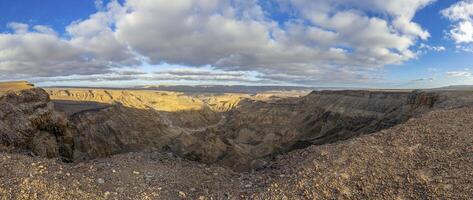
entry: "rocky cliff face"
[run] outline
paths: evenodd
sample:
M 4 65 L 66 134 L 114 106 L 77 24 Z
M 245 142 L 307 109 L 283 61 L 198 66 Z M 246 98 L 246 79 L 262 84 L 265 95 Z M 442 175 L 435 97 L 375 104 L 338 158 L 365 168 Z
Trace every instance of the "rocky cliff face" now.
M 379 130 L 388 128 L 401 123 L 412 117 L 426 112 L 432 109 L 438 98 L 438 94 L 432 93 L 416 92 L 396 92 L 374 91 L 341 91 L 337 92 L 329 91 L 323 92 L 314 92 L 302 99 L 297 108 L 301 111 L 299 115 L 293 118 L 297 128 L 301 133 L 298 143 L 304 147 L 303 143 L 314 144 L 323 144 L 346 139 L 363 134 L 375 132 Z
M 275 101 L 257 101 L 249 100 L 243 101 L 234 109 L 227 114 L 227 119 L 221 126 L 210 128 L 204 131 L 176 140 L 173 149 L 183 156 L 210 163 L 219 163 L 232 167 L 237 170 L 246 170 L 264 167 L 271 157 L 278 154 L 296 149 L 305 148 L 311 145 L 329 143 L 365 134 L 371 133 L 403 123 L 410 118 L 434 109 L 440 94 L 420 92 L 393 92 L 371 91 L 325 91 L 323 92 L 314 92 L 307 96 L 302 98 L 287 99 Z
M 187 128 L 199 128 L 207 126 L 209 124 L 213 124 L 218 122 L 221 116 L 219 110 L 214 110 L 209 106 L 199 99 L 188 96 L 181 93 L 173 92 L 142 91 L 136 90 L 120 90 L 80 89 L 47 89 L 48 92 L 53 100 L 58 101 L 65 101 L 76 102 L 74 106 L 65 107 L 64 112 L 75 113 L 67 110 L 81 105 L 77 105 L 77 102 L 92 102 L 107 104 L 119 104 L 125 107 L 135 109 L 147 111 L 153 110 L 159 112 L 163 117 L 168 118 L 168 123 L 172 126 Z
M 37 88 L 18 91 L 8 92 L 0 96 L 0 148 L 7 151 L 30 151 L 34 154 L 46 157 L 61 157 L 65 160 L 71 160 L 73 153 L 73 139 L 72 134 L 69 129 L 68 121 L 66 117 L 54 111 L 52 103 L 50 103 L 48 94 L 44 90 Z
M 134 151 L 156 150 L 160 150 L 173 139 L 178 136 L 181 132 L 178 128 L 171 127 L 164 121 L 159 113 L 151 110 L 143 110 L 130 108 L 119 105 L 115 105 L 107 108 L 96 110 L 90 110 L 70 116 L 74 135 L 74 159 L 78 161 L 83 160 L 87 160 L 122 153 Z

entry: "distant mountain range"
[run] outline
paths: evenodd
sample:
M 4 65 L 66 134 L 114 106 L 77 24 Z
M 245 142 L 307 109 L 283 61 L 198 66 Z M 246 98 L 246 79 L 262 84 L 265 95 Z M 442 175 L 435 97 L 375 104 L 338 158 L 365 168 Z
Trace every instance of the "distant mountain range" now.
M 358 89 L 356 88 L 327 87 L 313 87 L 291 86 L 256 86 L 234 85 L 197 85 L 193 86 L 187 85 L 160 85 L 154 86 L 148 86 L 122 87 L 89 87 L 67 86 L 59 86 L 45 87 L 48 88 L 81 88 L 117 90 L 121 89 L 134 90 L 147 90 L 168 91 L 172 92 L 195 93 L 257 93 L 273 91 L 294 91 L 331 90 L 343 90 Z
M 272 91 L 284 91 L 305 90 L 318 90 L 321 88 L 309 87 L 285 86 L 255 86 L 233 85 L 199 85 L 195 86 L 177 85 L 171 85 L 165 86 L 162 85 L 158 86 L 144 86 L 136 87 L 134 88 L 149 90 L 170 91 L 190 93 L 256 93 Z
M 58 86 L 44 87 L 47 88 L 81 88 L 117 90 L 125 89 L 130 90 L 147 90 L 168 91 L 172 92 L 195 93 L 257 93 L 273 91 L 306 91 L 311 90 L 311 91 L 334 90 L 397 90 L 395 89 L 374 89 L 366 88 L 344 87 L 315 87 L 293 86 L 256 86 L 234 85 L 197 85 L 193 86 L 189 85 L 144 85 L 146 86 L 124 87 L 92 87 L 70 86 Z M 438 91 L 440 90 L 445 91 L 473 91 L 473 85 L 453 85 L 444 87 L 428 89 L 422 89 L 428 91 Z
M 431 90 L 444 90 L 461 91 L 473 91 L 473 85 L 451 85 L 453 86 L 448 86 L 439 88 L 435 88 Z

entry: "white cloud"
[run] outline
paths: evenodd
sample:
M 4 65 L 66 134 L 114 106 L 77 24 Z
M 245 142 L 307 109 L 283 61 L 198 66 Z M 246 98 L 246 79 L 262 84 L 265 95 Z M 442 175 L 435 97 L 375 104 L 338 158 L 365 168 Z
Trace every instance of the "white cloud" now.
M 96 1 L 98 12 L 84 20 L 74 22 L 67 27 L 68 37 L 64 38 L 45 26 L 36 26 L 32 32 L 26 24 L 10 24 L 13 34 L 0 34 L 0 73 L 25 77 L 44 76 L 64 76 L 78 74 L 109 74 L 111 70 L 121 66 L 138 65 L 143 58 L 155 65 L 166 63 L 197 67 L 211 65 L 214 70 L 248 72 L 258 73 L 260 79 L 268 80 L 306 83 L 309 84 L 323 81 L 356 82 L 377 79 L 376 71 L 385 65 L 396 64 L 415 58 L 417 54 L 411 48 L 420 40 L 426 40 L 431 35 L 418 24 L 412 21 L 416 12 L 435 0 L 399 0 L 395 1 L 369 0 L 365 1 L 345 0 L 305 0 L 275 1 L 291 13 L 294 17 L 282 23 L 271 18 L 257 0 L 128 0 L 122 5 L 114 1 L 105 6 L 100 1 Z M 373 12 L 387 16 L 383 18 L 367 15 Z
M 426 82 L 432 82 L 436 80 L 436 78 L 434 77 L 430 77 L 428 78 L 423 78 L 415 79 L 410 81 L 409 84 L 417 83 Z
M 376 68 L 390 64 L 397 64 L 415 57 L 415 53 L 410 50 L 418 38 L 426 39 L 430 34 L 411 21 L 416 11 L 433 1 L 419 1 L 415 3 L 406 0 L 402 5 L 394 4 L 392 9 L 379 1 L 374 2 L 382 12 L 392 13 L 400 28 L 392 30 L 395 22 L 366 15 L 362 10 L 339 10 L 339 5 L 333 5 L 325 1 L 289 1 L 299 14 L 299 20 L 310 20 L 312 24 L 301 23 L 297 20 L 288 21 L 283 26 L 264 15 L 261 7 L 254 1 L 234 1 L 232 5 L 227 1 L 200 1 L 181 0 L 174 3 L 162 3 L 165 1 L 139 1 L 129 0 L 126 5 L 129 11 L 117 24 L 117 36 L 155 63 L 165 62 L 197 66 L 209 64 L 218 68 L 228 70 L 252 70 L 267 74 L 286 74 L 316 81 L 322 79 L 327 72 L 350 68 L 353 74 L 366 68 Z M 347 77 L 339 75 L 335 78 L 356 81 L 356 76 Z M 242 2 L 246 2 L 243 10 L 236 6 Z M 343 3 L 358 5 L 356 0 Z M 326 10 L 318 9 L 325 6 Z
M 447 76 L 451 78 L 467 80 L 472 80 L 473 78 L 473 72 L 471 72 L 469 68 L 464 68 L 464 69 L 459 71 L 455 71 L 447 72 Z
M 24 34 L 28 32 L 29 26 L 27 24 L 12 22 L 7 25 L 8 28 L 12 29 L 15 34 Z
M 443 46 L 433 46 L 423 43 L 422 42 L 419 46 L 419 49 L 424 50 L 439 52 L 445 51 L 447 49 Z
M 449 19 L 453 21 L 468 20 L 470 20 L 473 16 L 473 1 L 469 0 L 462 0 L 452 5 L 448 8 L 441 11 L 442 14 Z
M 49 35 L 57 35 L 57 32 L 53 29 L 47 26 L 39 25 L 37 25 L 32 28 L 39 33 L 41 33 Z M 26 29 L 25 32 L 27 31 Z
M 454 4 L 448 8 L 441 11 L 441 14 L 448 19 L 453 23 L 448 33 L 449 37 L 454 40 L 457 46 L 457 49 L 465 51 L 471 51 L 473 42 L 473 0 L 463 0 L 465 1 L 460 1 Z
M 125 43 L 120 42 L 117 38 L 113 29 L 114 23 L 124 15 L 126 11 L 119 3 L 113 1 L 107 5 L 107 11 L 100 11 L 92 15 L 86 20 L 74 22 L 67 27 L 66 28 L 67 33 L 71 36 L 70 43 L 75 46 L 95 55 L 116 65 L 129 65 L 138 64 L 137 60 L 132 52 Z
M 95 0 L 94 2 L 96 9 L 101 10 L 105 9 L 104 8 L 104 4 L 103 0 Z
M 466 43 L 472 43 L 473 41 L 473 22 L 471 21 L 461 21 L 463 22 L 459 22 L 450 32 L 451 36 L 455 41 L 457 44 Z
M 424 30 L 416 23 L 412 21 L 417 11 L 436 1 L 434 0 L 398 0 L 394 1 L 376 0 L 367 0 L 363 1 L 355 0 L 318 0 L 314 1 L 306 0 L 291 0 L 305 15 L 309 16 L 310 19 L 321 22 L 325 20 L 339 11 L 339 9 L 348 8 L 348 10 L 353 10 L 362 16 L 365 12 L 363 11 L 370 11 L 390 16 L 391 20 L 389 20 L 393 27 L 402 34 L 409 35 L 415 37 L 419 37 L 426 40 L 430 35 L 428 31 Z
M 468 71 L 454 71 L 452 72 L 447 72 L 447 74 L 449 77 L 460 78 L 473 78 L 473 73 L 472 73 Z
M 30 31 L 28 25 L 24 24 L 16 23 L 9 26 L 14 29 L 14 34 L 0 34 L 0 78 L 5 79 L 30 77 L 35 76 L 52 76 L 76 74 L 86 74 L 103 73 L 109 71 L 105 64 L 107 61 L 97 60 L 95 57 L 87 55 L 87 52 L 73 45 L 68 41 L 58 37 L 56 33 L 47 27 L 41 26 L 34 26 L 35 31 Z
M 218 70 L 214 70 L 207 68 L 201 68 L 197 69 L 191 68 L 180 68 L 182 69 L 164 70 L 146 73 L 141 71 L 131 70 L 120 70 L 104 74 L 86 75 L 62 76 L 46 78 L 38 78 L 32 79 L 37 83 L 49 82 L 50 83 L 78 81 L 94 82 L 113 81 L 130 81 L 135 80 L 158 81 L 202 81 L 219 83 L 223 82 L 244 83 L 269 83 L 273 80 L 265 80 L 252 75 L 247 72 L 237 71 L 232 71 L 230 72 Z

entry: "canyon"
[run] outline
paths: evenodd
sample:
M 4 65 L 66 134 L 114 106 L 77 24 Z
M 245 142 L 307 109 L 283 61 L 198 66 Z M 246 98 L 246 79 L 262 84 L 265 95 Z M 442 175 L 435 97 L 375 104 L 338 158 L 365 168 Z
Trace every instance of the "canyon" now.
M 169 151 L 185 158 L 209 164 L 215 163 L 240 171 L 245 171 L 264 168 L 274 156 L 313 145 L 331 143 L 382 130 L 405 122 L 409 119 L 433 110 L 470 104 L 473 98 L 460 92 L 402 91 L 315 91 L 303 96 L 285 96 L 274 93 L 270 95 L 260 94 L 203 94 L 191 96 L 183 93 L 155 91 L 64 89 L 48 89 L 47 91 L 59 109 L 66 113 L 73 108 L 83 106 L 83 102 L 104 104 L 106 106 L 69 112 L 70 119 L 76 130 L 76 149 L 75 158 L 89 159 L 125 152 L 149 149 Z M 76 104 L 64 104 L 65 100 Z
M 2 155 L 24 160 L 29 156 L 39 160 L 47 158 L 79 166 L 111 159 L 115 162 L 121 157 L 125 160 L 133 159 L 126 155 L 136 155 L 140 157 L 154 156 L 177 165 L 192 165 L 192 170 L 215 170 L 235 179 L 234 173 L 238 173 L 244 180 L 246 176 L 273 177 L 275 172 L 283 180 L 284 170 L 297 170 L 299 180 L 307 180 L 299 176 L 302 171 L 313 173 L 311 168 L 297 168 L 296 163 L 310 164 L 311 158 L 316 166 L 325 163 L 333 168 L 340 159 L 348 159 L 347 149 L 375 148 L 380 145 L 384 148 L 382 141 L 390 143 L 398 140 L 395 135 L 415 138 L 420 136 L 408 135 L 409 131 L 401 131 L 406 126 L 414 126 L 417 120 L 429 126 L 427 119 L 446 113 L 463 112 L 458 120 L 466 122 L 471 116 L 470 108 L 473 104 L 473 92 L 462 90 L 351 90 L 329 91 L 276 91 L 257 93 L 194 93 L 131 89 L 53 88 L 34 88 L 31 84 L 18 82 L 3 89 L 0 99 L 0 151 Z M 471 129 L 461 129 L 462 137 L 471 137 Z M 465 160 L 471 160 L 471 150 L 463 149 Z M 240 193 L 259 194 L 249 190 L 246 183 Z M 350 156 L 371 159 L 372 152 L 366 155 L 354 154 Z M 346 167 L 352 170 L 358 169 L 360 160 Z M 426 146 L 430 142 L 437 143 L 426 138 L 418 143 Z M 262 185 L 268 189 L 274 189 L 276 183 Z M 473 166 L 464 160 L 460 163 L 469 169 Z M 43 161 L 57 167 L 62 164 Z M 379 163 L 379 170 L 387 166 Z M 395 147 L 407 145 L 399 142 Z M 138 161 L 148 163 L 147 159 Z M 377 144 L 371 147 L 370 142 Z M 223 195 L 217 192 L 212 195 Z M 388 140 L 376 139 L 380 137 Z

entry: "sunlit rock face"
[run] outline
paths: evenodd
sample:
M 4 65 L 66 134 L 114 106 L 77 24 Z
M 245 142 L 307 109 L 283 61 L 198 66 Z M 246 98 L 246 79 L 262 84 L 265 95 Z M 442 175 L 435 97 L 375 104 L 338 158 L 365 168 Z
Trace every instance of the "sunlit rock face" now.
M 120 105 L 124 107 L 151 112 L 159 112 L 161 117 L 165 118 L 170 126 L 174 126 L 188 128 L 199 128 L 208 124 L 217 123 L 220 117 L 220 112 L 214 109 L 199 99 L 188 96 L 182 93 L 170 92 L 147 91 L 131 90 L 110 90 L 88 89 L 47 89 L 50 96 L 63 111 L 72 114 L 83 109 L 73 110 L 84 106 L 85 102 L 94 102 L 109 105 Z
M 127 107 L 139 109 L 153 109 L 159 111 L 170 112 L 174 112 L 194 110 L 201 110 L 205 105 L 202 101 L 188 96 L 181 93 L 171 92 L 146 91 L 132 90 L 112 90 L 90 89 L 47 89 L 48 92 L 53 100 L 85 101 L 92 102 L 104 103 L 108 104 L 119 103 Z

